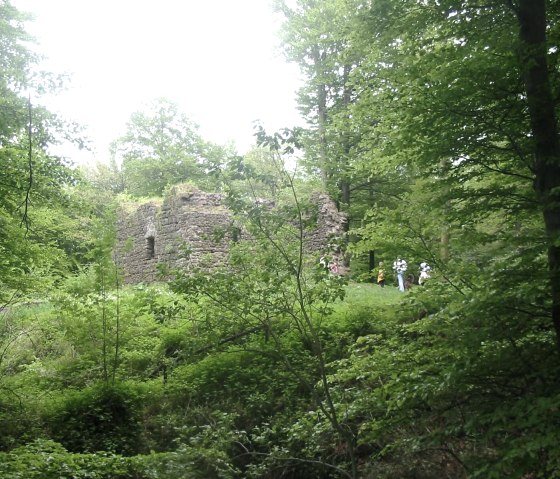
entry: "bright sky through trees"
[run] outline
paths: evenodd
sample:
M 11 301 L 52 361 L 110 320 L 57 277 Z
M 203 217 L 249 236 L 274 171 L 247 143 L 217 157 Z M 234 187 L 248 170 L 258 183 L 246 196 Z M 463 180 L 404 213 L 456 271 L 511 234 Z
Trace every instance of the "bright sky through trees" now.
M 94 153 L 79 153 L 79 162 L 108 159 L 108 143 L 124 132 L 126 122 L 132 112 L 141 109 L 142 104 L 159 97 L 165 97 L 179 104 L 181 110 L 201 126 L 200 132 L 206 139 L 222 144 L 233 141 L 242 153 L 253 144 L 253 121 L 261 120 L 267 129 L 274 130 L 301 122 L 296 110 L 295 93 L 299 83 L 298 67 L 286 63 L 279 53 L 276 33 L 280 19 L 274 16 L 267 0 L 187 0 L 161 0 L 157 2 L 145 0 L 13 0 L 13 5 L 20 10 L 34 14 L 35 20 L 27 25 L 27 30 L 37 38 L 39 51 L 47 57 L 42 67 L 55 73 L 70 73 L 72 79 L 66 91 L 47 101 L 50 109 L 88 126 L 87 133 L 91 139 Z

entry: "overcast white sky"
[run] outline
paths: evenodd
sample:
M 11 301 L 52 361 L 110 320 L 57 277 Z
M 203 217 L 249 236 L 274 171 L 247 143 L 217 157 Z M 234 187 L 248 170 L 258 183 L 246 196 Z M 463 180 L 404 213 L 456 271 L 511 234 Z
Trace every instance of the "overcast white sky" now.
M 88 154 L 66 151 L 78 161 L 108 161 L 108 143 L 123 133 L 131 113 L 140 109 L 143 104 L 159 97 L 165 97 L 179 104 L 181 110 L 201 126 L 200 132 L 205 139 L 221 144 L 233 141 L 242 154 L 253 144 L 253 121 L 261 120 L 269 131 L 302 123 L 296 110 L 295 93 L 300 84 L 297 66 L 285 63 L 278 50 L 277 31 L 280 19 L 274 16 L 268 0 L 13 0 L 12 4 L 20 10 L 32 13 L 37 17 L 26 28 L 39 42 L 38 50 L 48 57 L 43 67 L 55 73 L 69 73 L 73 76 L 67 90 L 48 102 L 50 109 L 87 126 L 95 151 Z

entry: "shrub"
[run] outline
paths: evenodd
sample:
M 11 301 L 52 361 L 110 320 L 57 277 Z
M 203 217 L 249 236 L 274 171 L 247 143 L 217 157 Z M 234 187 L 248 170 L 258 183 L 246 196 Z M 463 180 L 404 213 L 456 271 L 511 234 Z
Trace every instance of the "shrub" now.
M 138 387 L 124 383 L 112 385 L 103 383 L 78 391 L 66 391 L 62 397 L 52 403 L 44 418 L 51 437 L 65 446 L 71 452 L 87 452 L 106 451 L 128 455 L 136 454 L 142 452 L 144 443 L 142 432 L 142 394 Z
M 80 479 L 140 479 L 145 476 L 140 476 L 134 466 L 134 462 L 130 459 L 108 453 L 104 454 L 71 454 L 62 445 L 50 440 L 36 440 L 31 444 L 15 449 L 9 453 L 0 453 L 0 476 L 4 479 L 59 479 L 63 478 Z

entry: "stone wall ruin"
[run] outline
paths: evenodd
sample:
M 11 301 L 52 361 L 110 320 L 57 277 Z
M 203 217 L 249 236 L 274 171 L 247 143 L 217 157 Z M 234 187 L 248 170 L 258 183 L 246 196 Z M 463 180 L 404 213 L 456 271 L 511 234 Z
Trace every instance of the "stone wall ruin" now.
M 219 265 L 226 261 L 229 247 L 232 241 L 241 241 L 247 236 L 243 230 L 235 227 L 233 216 L 224 204 L 224 196 L 219 193 L 209 193 L 177 186 L 160 202 L 152 201 L 139 205 L 124 205 L 120 208 L 117 219 L 117 240 L 114 255 L 118 265 L 123 270 L 125 283 L 148 283 L 161 280 L 157 264 L 164 264 L 171 269 L 188 270 L 210 260 L 211 264 Z M 326 251 L 330 240 L 334 237 L 340 237 L 344 234 L 345 216 L 338 212 L 335 203 L 325 194 L 319 193 L 312 196 L 312 202 L 317 205 L 317 214 L 316 227 L 306 235 L 305 246 L 308 251 L 313 252 Z

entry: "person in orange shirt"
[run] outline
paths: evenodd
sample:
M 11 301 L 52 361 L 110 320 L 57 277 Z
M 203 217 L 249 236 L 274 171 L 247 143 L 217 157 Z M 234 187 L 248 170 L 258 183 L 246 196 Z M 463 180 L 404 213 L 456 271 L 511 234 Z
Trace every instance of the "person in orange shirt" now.
M 379 265 L 377 277 L 377 284 L 381 287 L 383 288 L 385 285 L 385 272 L 383 262 L 380 262 Z

